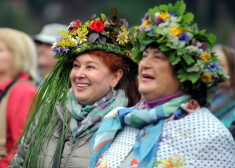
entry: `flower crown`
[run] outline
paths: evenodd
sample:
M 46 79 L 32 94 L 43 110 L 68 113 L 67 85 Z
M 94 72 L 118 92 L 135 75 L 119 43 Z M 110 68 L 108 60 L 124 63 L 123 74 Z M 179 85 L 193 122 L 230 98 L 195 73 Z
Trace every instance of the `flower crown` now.
M 167 55 L 169 62 L 173 65 L 178 67 L 177 76 L 181 83 L 186 82 L 190 82 L 192 85 L 194 91 L 200 91 L 202 85 L 205 86 L 210 93 L 207 95 L 212 96 L 211 91 L 221 82 L 225 81 L 228 77 L 219 65 L 219 62 L 216 55 L 212 52 L 212 48 L 216 38 L 213 34 L 206 34 L 204 30 L 203 31 L 199 31 L 196 24 L 190 25 L 193 20 L 194 16 L 192 13 L 185 13 L 186 7 L 185 3 L 182 1 L 177 1 L 174 5 L 170 4 L 157 6 L 151 9 L 149 9 L 145 16 L 142 20 L 142 24 L 132 30 L 137 32 L 136 38 L 132 52 L 133 59 L 138 63 L 142 57 L 142 53 L 147 45 L 153 42 L 155 42 L 159 45 L 159 49 Z M 209 101 L 211 101 L 212 97 L 209 97 Z
M 52 49 L 55 54 L 55 58 L 68 60 L 72 57 L 81 53 L 92 50 L 100 50 L 130 57 L 130 51 L 133 46 L 131 42 L 133 36 L 129 33 L 127 29 L 128 27 L 128 23 L 126 19 L 119 19 L 118 21 L 114 19 L 108 20 L 104 14 L 101 14 L 101 17 L 96 17 L 96 15 L 93 15 L 90 20 L 82 24 L 80 20 L 77 20 L 70 23 L 68 29 L 60 32 L 61 36 L 57 38 L 56 42 L 53 44 Z

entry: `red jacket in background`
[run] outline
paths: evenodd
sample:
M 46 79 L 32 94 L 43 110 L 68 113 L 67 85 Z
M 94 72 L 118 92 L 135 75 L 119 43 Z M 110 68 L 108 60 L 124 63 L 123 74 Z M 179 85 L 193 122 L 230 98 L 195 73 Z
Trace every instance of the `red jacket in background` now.
M 35 95 L 36 87 L 32 84 L 26 81 L 23 81 L 16 84 L 11 88 L 10 93 L 8 99 L 7 112 L 6 117 L 7 115 L 7 138 L 6 147 L 8 156 L 0 160 L 0 168 L 7 168 L 10 162 L 10 161 L 14 154 L 12 150 L 13 147 L 16 142 L 20 136 L 24 127 L 25 122 L 29 111 L 29 108 L 32 102 L 34 95 Z M 5 81 L 1 83 L 0 84 L 0 90 L 4 90 L 8 84 L 12 82 L 13 78 L 12 80 Z M 20 75 L 19 79 L 28 79 L 30 78 L 28 74 L 24 73 Z

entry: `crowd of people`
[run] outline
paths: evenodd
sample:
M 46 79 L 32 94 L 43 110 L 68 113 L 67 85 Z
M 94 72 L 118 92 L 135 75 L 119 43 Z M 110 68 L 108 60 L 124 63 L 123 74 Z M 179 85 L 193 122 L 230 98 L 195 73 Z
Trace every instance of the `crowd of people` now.
M 234 94 L 235 80 L 235 49 L 221 44 L 216 44 L 215 35 L 200 30 L 194 20 L 194 15 L 186 10 L 186 4 L 180 0 L 173 4 L 163 4 L 149 9 L 141 20 L 140 25 L 130 28 L 125 18 L 118 18 L 113 9 L 112 18 L 104 14 L 98 15 L 92 15 L 89 20 L 83 23 L 79 20 L 72 21 L 68 26 L 57 23 L 45 25 L 40 33 L 31 37 L 23 32 L 9 28 L 0 28 L 0 168 L 29 168 L 33 167 L 44 168 L 49 167 L 56 168 L 60 167 L 101 168 L 171 168 L 202 168 L 206 167 L 221 168 L 233 168 L 235 164 L 235 98 Z

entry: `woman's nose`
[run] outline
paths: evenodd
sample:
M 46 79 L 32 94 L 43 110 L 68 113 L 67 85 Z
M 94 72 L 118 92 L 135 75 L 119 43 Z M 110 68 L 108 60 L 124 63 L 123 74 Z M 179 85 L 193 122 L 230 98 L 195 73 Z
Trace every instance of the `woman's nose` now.
M 81 67 L 75 71 L 75 77 L 82 78 L 84 78 L 86 76 L 85 73 L 84 69 Z
M 143 68 L 150 68 L 151 64 L 151 59 L 148 57 L 144 57 L 146 58 L 142 58 L 142 60 L 140 62 L 139 66 Z

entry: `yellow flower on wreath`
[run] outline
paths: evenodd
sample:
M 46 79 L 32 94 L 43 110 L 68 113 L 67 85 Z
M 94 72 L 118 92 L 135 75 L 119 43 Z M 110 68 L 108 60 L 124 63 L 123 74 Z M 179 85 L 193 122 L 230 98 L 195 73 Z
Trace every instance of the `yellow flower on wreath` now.
M 212 79 L 212 75 L 210 74 L 203 74 L 201 77 L 201 81 L 205 82 L 206 83 L 210 82 Z
M 63 36 L 64 40 L 60 40 L 56 42 L 59 43 L 57 45 L 61 47 L 67 47 L 65 46 L 73 47 L 77 45 L 77 41 L 71 36 L 67 30 L 66 31 L 64 30 L 59 32 L 64 36 L 64 38 Z
M 178 36 L 182 33 L 186 31 L 185 30 L 181 28 L 177 27 L 172 27 L 170 30 L 170 32 L 176 36 Z
M 160 17 L 164 20 L 169 17 L 171 17 L 171 15 L 167 12 L 162 12 L 164 11 L 160 12 Z
M 200 58 L 204 61 L 206 61 L 210 59 L 211 59 L 211 55 L 205 52 L 201 55 L 203 56 Z
M 117 37 L 117 41 L 119 41 L 119 44 L 124 45 L 128 42 L 128 34 L 127 30 L 123 25 L 121 28 L 122 32 L 119 32 L 118 36 Z
M 149 20 L 144 20 L 142 24 L 144 27 L 150 27 L 151 23 Z

